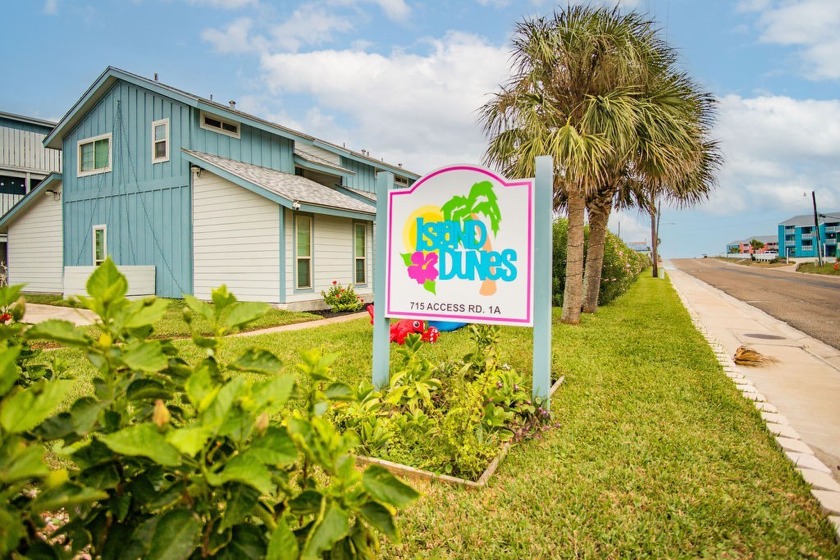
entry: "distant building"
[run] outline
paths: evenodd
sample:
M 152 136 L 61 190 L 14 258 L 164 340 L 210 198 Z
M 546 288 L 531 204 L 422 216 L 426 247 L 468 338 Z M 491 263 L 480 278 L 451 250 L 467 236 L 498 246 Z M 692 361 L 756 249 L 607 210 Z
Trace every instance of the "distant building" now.
M 761 253 L 778 252 L 778 238 L 775 236 L 752 236 L 742 240 L 733 241 L 727 244 L 727 254 L 750 254 L 754 252 Z M 763 247 L 759 248 L 757 251 L 753 251 L 751 242 L 755 240 L 763 243 Z
M 627 246 L 631 249 L 638 252 L 643 253 L 650 254 L 651 249 L 647 242 L 643 241 L 638 241 L 634 242 L 627 242 Z
M 813 214 L 808 214 L 793 216 L 778 225 L 778 241 L 781 255 L 793 257 L 817 257 L 818 243 L 823 256 L 838 257 L 837 231 L 840 231 L 840 210 L 819 214 L 818 221 L 818 238 Z
M 0 217 L 8 213 L 12 207 L 52 172 L 61 172 L 61 150 L 43 147 L 43 140 L 55 126 L 54 122 L 7 113 L 0 111 Z M 7 236 L 4 232 L 0 237 L 0 262 L 7 262 Z M 26 238 L 20 237 L 21 242 L 27 243 Z

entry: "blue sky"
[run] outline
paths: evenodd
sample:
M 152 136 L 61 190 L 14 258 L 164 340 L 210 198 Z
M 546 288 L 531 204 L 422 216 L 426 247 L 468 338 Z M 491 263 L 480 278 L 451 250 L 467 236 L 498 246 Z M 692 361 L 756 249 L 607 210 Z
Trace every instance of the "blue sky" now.
M 478 162 L 486 145 L 474 112 L 508 75 L 509 36 L 522 18 L 549 14 L 556 5 L 547 1 L 465 0 L 454 2 L 395 0 L 314 0 L 310 1 L 226 0 L 12 0 L 3 5 L 5 29 L 0 39 L 5 83 L 0 94 L 0 111 L 58 120 L 109 64 L 150 78 L 156 72 L 163 83 L 219 101 L 236 100 L 239 109 L 352 148 L 369 150 L 372 155 L 422 173 L 450 163 Z M 815 190 L 820 211 L 840 210 L 840 33 L 840 0 L 625 0 L 621 8 L 646 12 L 680 53 L 682 66 L 719 99 L 715 137 L 720 139 L 726 162 L 711 200 L 691 210 L 665 209 L 662 220 L 662 254 L 671 257 L 723 252 L 727 242 L 756 235 L 773 235 L 780 220 L 811 211 L 810 192 Z M 612 218 L 609 226 L 629 242 L 647 238 L 648 217 L 627 211 Z

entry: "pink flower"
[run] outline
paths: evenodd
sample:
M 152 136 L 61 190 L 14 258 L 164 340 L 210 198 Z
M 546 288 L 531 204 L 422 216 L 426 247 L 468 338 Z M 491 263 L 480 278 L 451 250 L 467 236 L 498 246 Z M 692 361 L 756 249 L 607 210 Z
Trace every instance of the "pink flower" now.
M 409 277 L 415 280 L 419 284 L 423 284 L 429 280 L 434 281 L 438 276 L 439 272 L 435 266 L 438 262 L 438 257 L 437 253 L 432 252 L 425 254 L 421 251 L 417 251 L 411 255 L 412 265 L 408 267 L 408 271 Z

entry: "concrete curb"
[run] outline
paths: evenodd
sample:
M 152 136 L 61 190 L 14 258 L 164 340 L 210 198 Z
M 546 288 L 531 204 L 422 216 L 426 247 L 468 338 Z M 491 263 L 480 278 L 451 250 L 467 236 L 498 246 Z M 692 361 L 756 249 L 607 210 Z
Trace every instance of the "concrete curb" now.
M 761 414 L 767 428 L 774 436 L 777 443 L 802 477 L 811 487 L 811 493 L 820 504 L 835 529 L 835 540 L 840 544 L 840 485 L 831 475 L 831 469 L 815 456 L 810 447 L 803 441 L 784 416 L 756 390 L 751 381 L 744 375 L 741 367 L 735 364 L 733 359 L 724 349 L 721 343 L 707 330 L 690 302 L 677 285 L 671 282 L 694 325 L 707 341 L 712 349 L 726 376 L 731 379 L 744 398 L 751 400 Z

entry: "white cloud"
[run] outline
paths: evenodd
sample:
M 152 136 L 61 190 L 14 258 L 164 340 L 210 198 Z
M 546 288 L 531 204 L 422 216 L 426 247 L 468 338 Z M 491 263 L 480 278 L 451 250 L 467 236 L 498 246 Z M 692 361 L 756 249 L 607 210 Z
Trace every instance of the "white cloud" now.
M 840 100 L 800 100 L 779 96 L 767 96 L 748 98 L 731 95 L 721 99 L 719 121 L 714 134 L 719 139 L 726 161 L 720 175 L 720 186 L 704 208 L 717 215 L 734 215 L 748 210 L 752 212 L 779 212 L 789 208 L 796 208 L 791 213 L 801 213 L 803 192 L 817 191 L 821 204 L 826 207 L 840 207 L 840 172 L 835 164 L 840 158 Z
M 201 35 L 202 39 L 212 44 L 218 53 L 242 53 L 259 51 L 263 49 L 267 46 L 267 42 L 264 37 L 257 35 L 252 36 L 253 21 L 249 18 L 240 18 L 231 22 L 224 30 L 212 29 L 205 29 Z
M 510 0 L 477 0 L 478 4 L 485 7 L 495 7 L 499 8 L 504 7 L 510 5 Z
M 322 50 L 304 53 L 265 54 L 261 63 L 269 90 L 276 94 L 290 93 L 310 95 L 320 112 L 318 130 L 306 130 L 335 142 L 348 141 L 354 149 L 365 148 L 392 163 L 402 162 L 408 168 L 421 173 L 444 164 L 458 161 L 477 162 L 485 148 L 485 139 L 476 121 L 476 111 L 486 99 L 485 95 L 495 90 L 508 71 L 508 48 L 492 45 L 477 36 L 463 33 L 450 33 L 443 38 L 428 41 L 429 49 L 424 55 L 396 50 L 387 55 L 355 51 Z M 331 132 L 327 113 L 339 114 L 351 123 L 341 133 L 353 135 L 342 138 Z
M 59 7 L 58 0 L 46 0 L 43 10 L 45 14 L 50 15 L 57 15 L 59 11 Z
M 271 32 L 275 44 L 285 50 L 296 51 L 303 45 L 316 45 L 330 42 L 334 33 L 347 32 L 353 28 L 350 19 L 329 11 L 322 7 L 311 4 L 304 4 L 293 12 L 290 18 L 283 22 L 272 27 Z
M 375 1 L 390 19 L 397 21 L 404 21 L 410 16 L 410 8 L 404 0 L 375 0 Z
M 334 38 L 334 34 L 352 30 L 352 24 L 349 18 L 333 13 L 320 6 L 313 4 L 305 4 L 296 9 L 284 22 L 273 24 L 269 21 L 255 20 L 245 17 L 234 20 L 221 30 L 213 28 L 205 29 L 201 35 L 204 40 L 212 44 L 219 53 L 226 53 L 266 52 L 270 50 L 296 51 L 305 45 L 317 45 L 330 42 Z
M 759 13 L 758 25 L 762 32 L 761 37 L 762 42 L 800 47 L 799 55 L 803 62 L 802 74 L 812 79 L 840 79 L 840 59 L 837 55 L 840 50 L 840 35 L 836 32 L 840 24 L 840 3 L 836 0 L 798 0 L 772 3 L 754 0 L 748 3 L 742 3 L 741 8 Z

